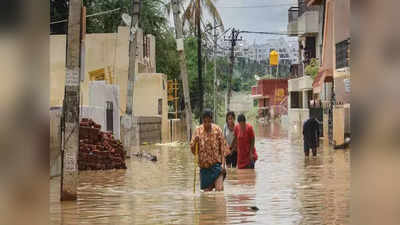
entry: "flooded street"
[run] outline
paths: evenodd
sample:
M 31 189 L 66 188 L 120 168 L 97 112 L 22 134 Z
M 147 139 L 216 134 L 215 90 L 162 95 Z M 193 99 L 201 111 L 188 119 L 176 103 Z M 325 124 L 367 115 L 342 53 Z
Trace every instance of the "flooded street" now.
M 113 224 L 117 225 L 134 224 L 269 224 L 273 225 L 302 224 L 350 224 L 350 160 L 349 151 L 341 150 L 334 150 L 323 144 L 316 159 L 304 160 L 302 142 L 289 143 L 287 131 L 277 124 L 270 126 L 255 126 L 257 135 L 256 146 L 259 157 L 255 170 L 245 170 L 229 169 L 224 193 L 199 193 L 199 179 L 196 185 L 196 194 L 193 194 L 194 163 L 192 155 L 187 147 L 155 146 L 145 146 L 140 150 L 157 155 L 158 163 L 134 158 L 127 161 L 128 170 L 123 171 L 80 172 L 79 179 L 78 201 L 59 203 L 59 177 L 51 180 L 50 212 L 51 224 L 55 225 L 78 224 Z M 252 210 L 254 206 L 258 207 L 258 211 Z

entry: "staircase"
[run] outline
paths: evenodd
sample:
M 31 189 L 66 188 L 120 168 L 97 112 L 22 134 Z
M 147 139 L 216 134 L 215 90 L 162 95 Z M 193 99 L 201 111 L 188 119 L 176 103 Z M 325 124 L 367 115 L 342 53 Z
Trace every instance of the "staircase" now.
M 279 104 L 280 107 L 282 111 L 281 112 L 282 116 L 283 114 L 287 115 L 288 113 L 288 96 L 286 96 Z

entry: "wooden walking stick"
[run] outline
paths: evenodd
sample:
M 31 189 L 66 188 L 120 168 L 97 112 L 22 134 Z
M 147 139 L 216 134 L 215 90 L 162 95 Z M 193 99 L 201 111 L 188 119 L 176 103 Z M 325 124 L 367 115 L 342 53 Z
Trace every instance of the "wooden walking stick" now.
M 194 170 L 194 178 L 193 193 L 195 193 L 196 179 L 197 170 L 198 162 L 198 157 L 199 147 L 198 145 L 200 144 L 196 143 L 195 146 L 195 152 L 194 165 L 195 163 Z

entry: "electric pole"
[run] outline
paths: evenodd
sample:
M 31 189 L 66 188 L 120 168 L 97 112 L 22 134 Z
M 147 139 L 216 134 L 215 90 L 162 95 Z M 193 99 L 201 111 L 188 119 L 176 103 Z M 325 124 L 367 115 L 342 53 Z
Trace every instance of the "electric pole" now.
M 130 156 L 131 140 L 133 136 L 133 120 L 134 88 L 135 78 L 136 64 L 137 36 L 137 32 L 140 14 L 140 4 L 141 4 L 140 0 L 133 0 L 132 2 L 131 21 L 129 33 L 129 56 L 128 79 L 127 96 L 126 111 L 122 121 L 122 130 L 123 135 L 122 137 L 123 145 L 126 150 L 126 154 L 129 159 Z
M 197 31 L 198 59 L 198 80 L 200 91 L 199 96 L 199 107 L 200 115 L 203 111 L 204 103 L 204 90 L 203 86 L 202 67 L 202 52 L 201 54 L 202 48 L 202 44 L 201 25 L 201 1 L 199 0 L 195 2 L 197 5 L 196 9 L 197 13 L 196 18 Z M 202 122 L 202 118 L 200 116 L 200 121 Z
M 217 107 L 216 103 L 217 93 L 217 70 L 216 65 L 217 67 L 216 54 L 217 45 L 216 22 L 216 18 L 214 13 L 214 41 L 213 52 L 214 70 L 214 84 L 213 91 L 214 93 L 213 98 L 214 122 L 217 123 Z
M 77 161 L 79 148 L 79 124 L 80 86 L 80 76 L 82 76 L 80 69 L 81 45 L 82 0 L 69 0 L 69 7 L 68 31 L 67 35 L 66 70 L 65 91 L 63 108 L 62 131 L 63 135 L 62 146 L 62 161 L 61 184 L 61 192 L 60 197 L 61 201 L 73 201 L 77 199 L 78 171 Z
M 140 0 L 133 0 L 132 3 L 132 9 L 130 33 L 129 46 L 129 57 L 128 80 L 128 84 L 126 112 L 127 115 L 132 116 L 133 114 L 133 103 L 134 85 L 135 77 L 136 61 L 137 39 L 136 37 L 139 20 L 140 12 Z
M 238 39 L 238 37 L 240 33 L 240 31 L 233 28 L 230 36 L 227 40 L 225 37 L 225 41 L 227 41 L 231 42 L 231 51 L 230 60 L 231 60 L 229 72 L 228 83 L 227 102 L 227 112 L 231 111 L 230 110 L 230 106 L 231 92 L 232 90 L 231 86 L 233 73 L 233 69 L 235 57 L 234 52 L 237 42 L 238 41 L 242 41 L 242 38 Z
M 181 77 L 182 81 L 184 96 L 185 110 L 185 114 L 187 134 L 187 139 L 190 143 L 192 132 L 192 114 L 191 110 L 190 97 L 188 79 L 186 62 L 184 48 L 183 30 L 181 20 L 179 15 L 180 13 L 179 7 L 181 2 L 178 0 L 172 0 L 172 6 L 174 19 L 174 23 L 176 35 L 177 45 L 178 54 L 179 54 Z

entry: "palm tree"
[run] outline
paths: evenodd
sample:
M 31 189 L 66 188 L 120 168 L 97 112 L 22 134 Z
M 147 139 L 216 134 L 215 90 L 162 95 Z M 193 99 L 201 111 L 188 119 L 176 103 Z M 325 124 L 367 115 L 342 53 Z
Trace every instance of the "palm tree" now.
M 221 24 L 221 29 L 224 30 L 223 26 L 222 19 L 215 5 L 216 0 L 190 0 L 188 5 L 183 16 L 183 22 L 187 21 L 193 26 L 191 27 L 196 27 L 198 44 L 198 79 L 200 91 L 200 97 L 199 108 L 200 114 L 203 110 L 203 101 L 204 91 L 202 75 L 201 47 L 201 22 L 203 17 L 202 13 L 203 9 L 208 11 L 208 13 L 212 15 L 219 24 Z

